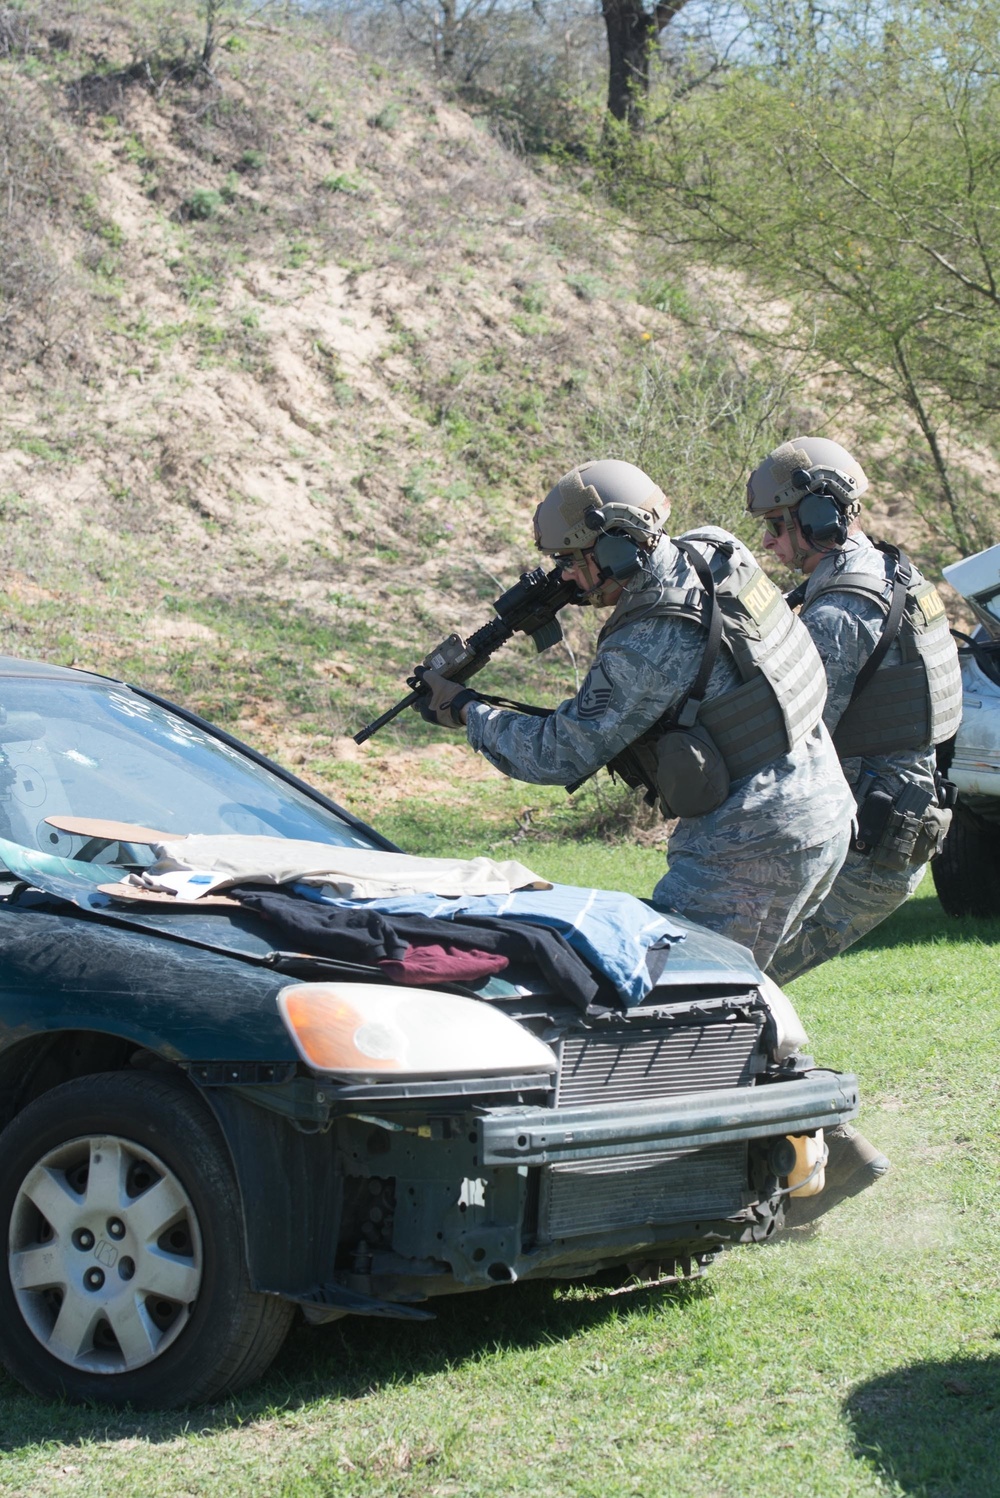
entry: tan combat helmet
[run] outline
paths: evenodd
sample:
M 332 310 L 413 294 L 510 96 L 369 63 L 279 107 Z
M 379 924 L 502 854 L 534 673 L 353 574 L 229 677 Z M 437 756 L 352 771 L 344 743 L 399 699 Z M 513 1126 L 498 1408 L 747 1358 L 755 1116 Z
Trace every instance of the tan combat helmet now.
M 829 439 L 810 437 L 797 437 L 778 446 L 751 472 L 747 485 L 747 511 L 760 519 L 774 510 L 780 510 L 797 562 L 801 563 L 810 552 L 843 544 L 849 523 L 860 513 L 860 497 L 868 490 L 868 480 L 859 463 L 839 444 Z M 801 533 L 809 544 L 804 552 L 799 543 L 799 531 L 793 522 L 794 513 L 804 502 L 807 507 L 800 512 Z
M 624 533 L 645 550 L 651 550 L 662 533 L 670 511 L 670 504 L 664 493 L 641 469 L 621 460 L 606 459 L 585 462 L 563 476 L 538 506 L 534 515 L 535 544 L 541 551 L 554 555 L 570 555 L 579 563 L 584 552 L 592 549 L 600 536 L 611 531 Z

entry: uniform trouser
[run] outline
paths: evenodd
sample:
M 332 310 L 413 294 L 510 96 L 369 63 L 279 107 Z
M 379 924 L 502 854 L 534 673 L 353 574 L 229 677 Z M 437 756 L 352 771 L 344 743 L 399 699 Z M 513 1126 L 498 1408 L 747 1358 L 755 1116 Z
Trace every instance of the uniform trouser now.
M 874 865 L 869 856 L 851 851 L 823 903 L 781 947 L 771 962 L 767 972 L 781 985 L 842 952 L 885 919 L 916 890 L 927 865 L 921 864 L 900 871 Z
M 850 827 L 845 827 L 829 839 L 815 847 L 754 855 L 752 847 L 742 857 L 730 846 L 717 855 L 671 851 L 668 871 L 653 890 L 652 904 L 680 914 L 750 948 L 759 966 L 766 970 L 780 945 L 788 940 L 829 895 L 850 843 Z

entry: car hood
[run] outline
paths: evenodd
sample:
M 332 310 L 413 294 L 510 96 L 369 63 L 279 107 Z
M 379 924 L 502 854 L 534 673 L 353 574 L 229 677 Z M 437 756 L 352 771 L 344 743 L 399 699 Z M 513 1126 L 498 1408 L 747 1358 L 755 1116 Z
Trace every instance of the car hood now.
M 274 953 L 272 936 L 264 922 L 246 912 L 214 907 L 173 910 L 159 906 L 122 906 L 97 887 L 121 880 L 120 868 L 70 859 L 21 847 L 0 839 L 0 856 L 10 871 L 33 887 L 103 919 L 128 928 L 159 932 L 173 939 L 258 963 Z M 674 942 L 653 994 L 679 987 L 725 989 L 757 987 L 763 978 L 749 950 L 671 912 L 670 918 L 682 939 Z M 485 999 L 527 992 L 542 992 L 544 987 L 537 971 L 530 969 L 491 979 L 476 990 Z M 321 959 L 315 959 L 317 969 L 330 966 Z

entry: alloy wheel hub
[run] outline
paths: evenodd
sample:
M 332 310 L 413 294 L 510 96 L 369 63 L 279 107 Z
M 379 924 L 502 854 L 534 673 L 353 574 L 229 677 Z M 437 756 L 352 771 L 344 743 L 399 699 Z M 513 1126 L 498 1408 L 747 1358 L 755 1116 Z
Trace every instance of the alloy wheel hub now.
M 9 1270 L 15 1297 L 26 1324 L 51 1356 L 78 1370 L 110 1375 L 133 1370 L 159 1357 L 184 1329 L 196 1302 L 204 1270 L 201 1233 L 191 1200 L 176 1176 L 159 1158 L 133 1142 L 114 1135 L 71 1140 L 46 1154 L 26 1175 L 17 1194 L 10 1227 Z

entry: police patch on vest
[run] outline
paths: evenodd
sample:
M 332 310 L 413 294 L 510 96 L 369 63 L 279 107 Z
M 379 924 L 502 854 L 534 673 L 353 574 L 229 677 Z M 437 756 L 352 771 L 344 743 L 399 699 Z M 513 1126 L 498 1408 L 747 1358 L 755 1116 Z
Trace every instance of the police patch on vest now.
M 738 597 L 746 610 L 758 624 L 762 623 L 770 609 L 781 596 L 780 591 L 772 581 L 761 571 L 739 592 Z
M 915 592 L 914 596 L 923 616 L 925 624 L 929 625 L 944 615 L 945 609 L 943 602 L 934 584 L 928 584 Z
M 613 694 L 613 686 L 603 666 L 596 661 L 588 673 L 578 698 L 578 716 L 582 721 L 601 717 L 607 709 Z

